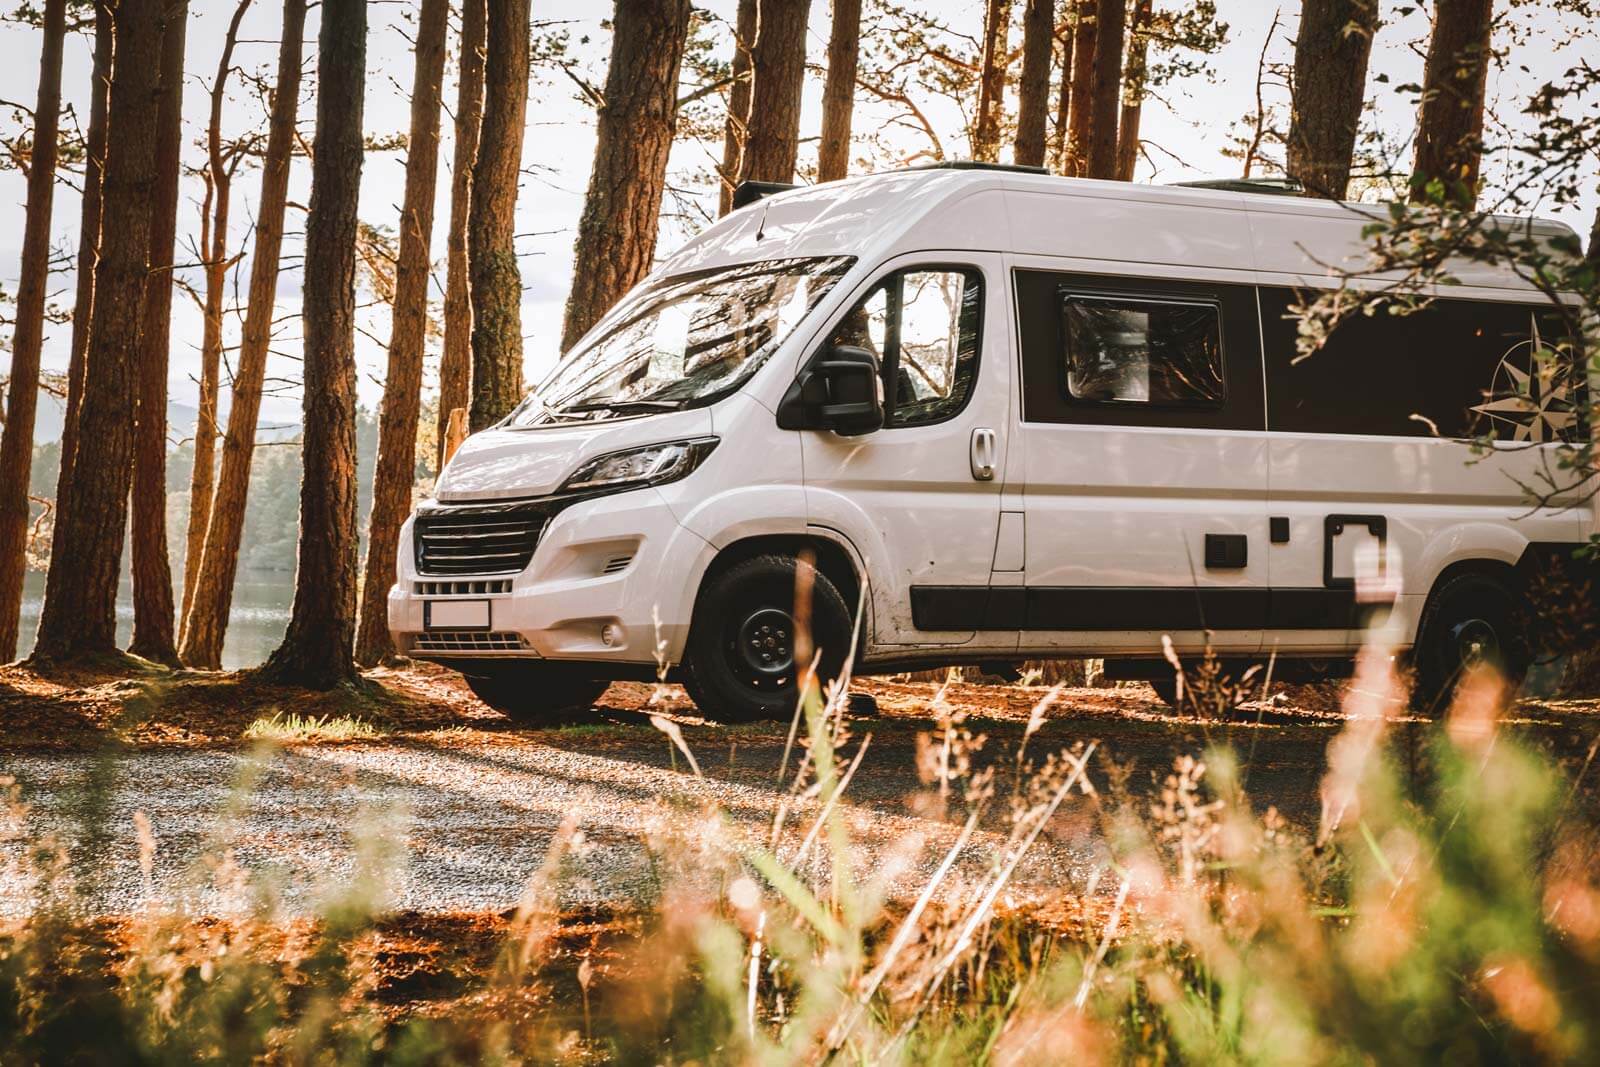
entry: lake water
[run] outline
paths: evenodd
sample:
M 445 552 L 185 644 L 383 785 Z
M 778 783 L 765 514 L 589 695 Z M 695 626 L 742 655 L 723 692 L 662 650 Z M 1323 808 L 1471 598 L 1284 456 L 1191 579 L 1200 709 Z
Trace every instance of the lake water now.
M 222 666 L 228 670 L 259 665 L 279 644 L 287 628 L 293 596 L 294 575 L 289 572 L 241 571 L 236 582 L 229 624 L 222 654 Z M 25 656 L 31 651 L 41 609 L 45 580 L 43 572 L 31 571 L 26 576 L 21 614 L 19 656 Z M 133 611 L 130 581 L 125 577 L 119 589 L 117 612 L 119 646 L 125 647 L 131 638 Z

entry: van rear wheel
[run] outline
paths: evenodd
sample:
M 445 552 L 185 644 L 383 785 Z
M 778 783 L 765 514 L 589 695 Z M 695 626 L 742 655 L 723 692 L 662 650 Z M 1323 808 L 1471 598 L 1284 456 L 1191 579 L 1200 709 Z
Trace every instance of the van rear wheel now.
M 796 706 L 798 673 L 810 664 L 799 660 L 804 654 L 796 608 L 796 581 L 810 583 L 810 645 L 821 650 L 817 680 L 823 689 L 842 672 L 852 639 L 851 612 L 836 585 L 810 562 L 784 555 L 764 554 L 735 564 L 712 578 L 701 595 L 683 666 L 683 684 L 697 707 L 708 718 L 729 722 L 790 717 Z
M 609 681 L 589 679 L 551 670 L 547 664 L 510 664 L 490 669 L 478 669 L 462 676 L 469 688 L 480 701 L 522 726 L 557 726 L 571 722 L 587 713 L 609 686 Z
M 1441 710 L 1448 706 L 1463 673 L 1477 667 L 1488 667 L 1499 672 L 1512 691 L 1520 685 L 1531 660 L 1517 623 L 1517 596 L 1504 580 L 1487 573 L 1466 573 L 1450 579 L 1436 589 L 1423 614 L 1413 655 L 1416 676 L 1412 705 L 1422 710 Z

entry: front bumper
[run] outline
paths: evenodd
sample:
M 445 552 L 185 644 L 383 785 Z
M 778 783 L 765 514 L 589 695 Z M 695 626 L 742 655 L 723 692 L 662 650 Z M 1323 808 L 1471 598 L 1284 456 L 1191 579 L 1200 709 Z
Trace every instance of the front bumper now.
M 419 572 L 414 543 L 415 516 L 404 525 L 398 552 L 397 581 L 388 595 L 388 623 L 397 651 L 415 658 L 443 661 L 531 658 L 623 666 L 676 664 L 683 655 L 699 576 L 710 563 L 712 546 L 679 524 L 658 490 L 646 488 L 573 503 L 549 520 L 526 567 L 516 574 L 436 574 Z M 445 601 L 488 601 L 489 627 L 470 629 L 429 628 L 430 605 Z

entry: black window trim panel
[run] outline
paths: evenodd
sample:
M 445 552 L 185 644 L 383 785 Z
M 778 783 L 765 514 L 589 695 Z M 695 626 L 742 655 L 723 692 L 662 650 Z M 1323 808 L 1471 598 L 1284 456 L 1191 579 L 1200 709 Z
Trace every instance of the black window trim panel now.
M 1021 421 L 1026 424 L 1059 424 L 1112 427 L 1265 432 L 1266 414 L 1259 314 L 1254 283 L 1191 281 L 1029 267 L 1012 267 L 1011 276 L 1017 330 Z M 1214 305 L 1220 310 L 1219 332 L 1222 350 L 1224 401 L 1219 405 L 1078 401 L 1067 393 L 1060 304 L 1063 291 L 1084 295 Z

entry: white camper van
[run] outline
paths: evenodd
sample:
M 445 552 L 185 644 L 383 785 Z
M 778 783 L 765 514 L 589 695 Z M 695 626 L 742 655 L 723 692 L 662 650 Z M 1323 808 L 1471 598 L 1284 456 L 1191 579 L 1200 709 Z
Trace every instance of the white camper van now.
M 1539 331 L 1555 329 L 1548 302 L 1506 272 L 1466 263 L 1448 294 L 1414 315 L 1359 317 L 1340 325 L 1323 351 L 1299 361 L 1290 309 L 1301 289 L 1331 286 L 1327 267 L 1362 255 L 1361 208 L 1237 188 L 1163 187 L 1064 179 L 1016 168 L 964 165 L 895 172 L 768 195 L 735 211 L 667 260 L 597 324 L 509 417 L 464 442 L 403 532 L 388 619 L 400 651 L 457 667 L 488 704 L 530 721 L 589 703 L 609 680 L 653 677 L 663 666 L 710 716 L 789 715 L 812 635 L 827 677 L 852 653 L 857 673 L 1042 658 L 1104 657 L 1113 676 L 1172 680 L 1161 659 L 1164 635 L 1179 652 L 1324 670 L 1352 657 L 1369 610 L 1389 611 L 1409 641 L 1422 685 L 1439 692 L 1467 658 L 1492 655 L 1514 672 L 1527 658 L 1516 608 L 1529 575 L 1592 535 L 1593 505 L 1531 508 L 1525 490 L 1565 436 L 1583 431 L 1574 386 L 1550 382 L 1536 405 L 1514 399 Z M 1485 459 L 1464 440 L 1492 425 L 1507 443 Z M 796 617 L 797 575 L 809 586 L 809 623 Z M 1522 222 L 1541 235 L 1571 232 L 1555 224 Z

